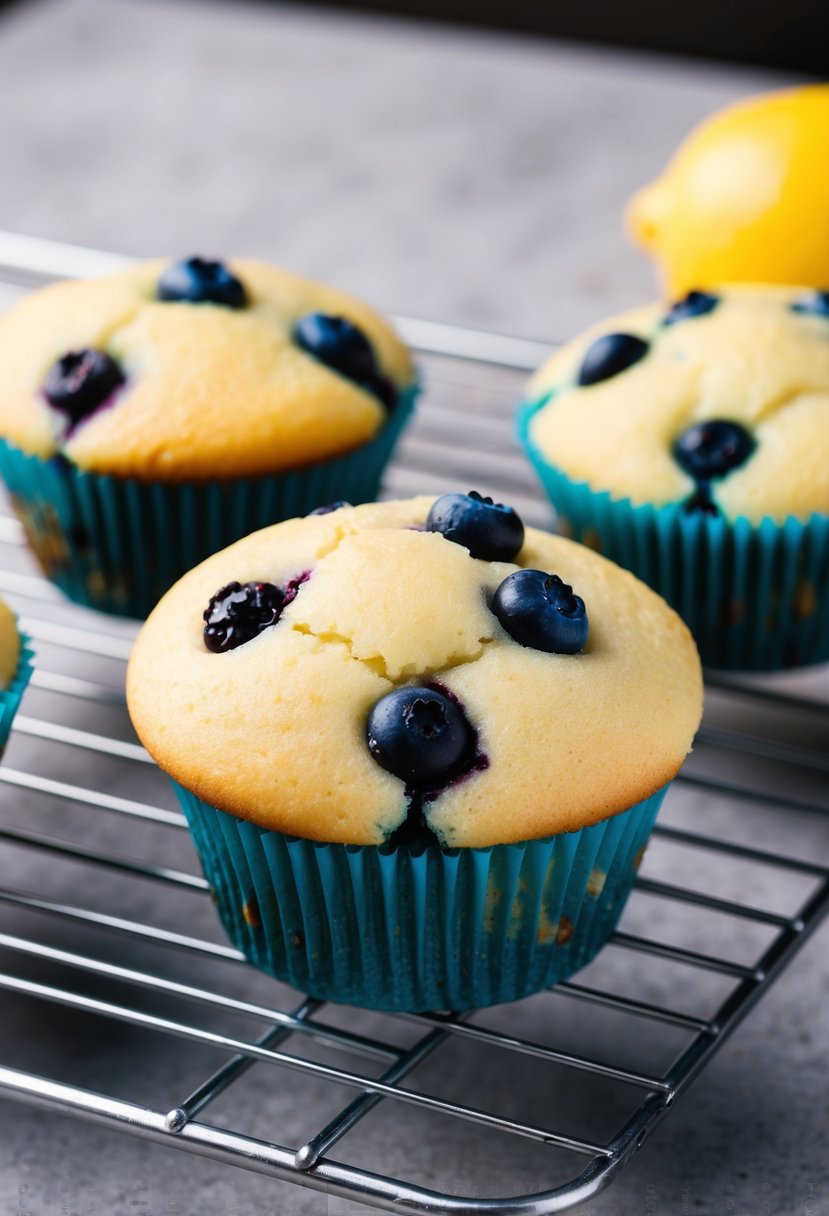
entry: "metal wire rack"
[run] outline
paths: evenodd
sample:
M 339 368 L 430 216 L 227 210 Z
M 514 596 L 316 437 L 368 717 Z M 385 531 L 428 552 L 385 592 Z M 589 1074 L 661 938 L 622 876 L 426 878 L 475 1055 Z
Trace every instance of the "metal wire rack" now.
M 829 906 L 829 867 L 814 858 L 826 856 L 829 704 L 825 680 L 794 696 L 783 681 L 709 679 L 706 720 L 693 758 L 671 792 L 621 927 L 598 960 L 576 979 L 507 1009 L 462 1014 L 370 1015 L 303 998 L 253 972 L 222 938 L 171 794 L 131 732 L 123 703 L 123 670 L 134 628 L 70 606 L 33 571 L 18 524 L 6 510 L 0 517 L 0 591 L 17 609 L 38 651 L 38 665 L 0 773 L 1 932 L 0 937 L 0 1093 L 334 1195 L 400 1212 L 553 1214 L 577 1206 L 609 1184 L 816 927 Z M 515 503 L 529 522 L 549 523 L 548 511 L 512 439 L 510 410 L 525 371 L 539 363 L 543 345 L 405 319 L 400 326 L 422 355 L 431 388 L 386 482 L 389 497 L 475 485 Z M 108 269 L 123 258 L 0 234 L 1 299 L 42 278 Z M 391 1177 L 361 1146 L 361 1132 L 379 1112 L 388 1127 L 444 1137 L 456 1166 L 445 1178 Z M 525 1176 L 541 1180 L 532 1193 L 493 1198 L 472 1194 L 456 1162 L 495 1162 L 531 1149 Z M 136 1034 L 151 1049 L 99 1091 L 80 1082 L 107 1073 L 95 1067 L 96 1046 L 118 1053 Z M 234 1093 L 269 1069 L 264 1128 L 243 1128 Z M 41 1044 L 45 1031 L 72 1039 L 72 1051 L 47 1053 Z M 488 1100 L 508 1073 L 510 1102 L 496 1110 Z

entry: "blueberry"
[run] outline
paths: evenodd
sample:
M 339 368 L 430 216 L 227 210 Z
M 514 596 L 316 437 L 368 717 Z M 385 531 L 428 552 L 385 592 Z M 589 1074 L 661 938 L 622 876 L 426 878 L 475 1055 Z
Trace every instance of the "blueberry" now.
M 126 380 L 120 366 L 105 352 L 91 348 L 66 353 L 53 364 L 46 377 L 43 390 L 49 404 L 68 415 L 73 423 L 77 423 L 103 404 Z
M 231 582 L 212 597 L 203 615 L 206 623 L 204 630 L 204 644 L 212 653 L 225 653 L 251 640 L 264 630 L 278 621 L 286 598 L 279 588 L 269 583 L 249 583 L 241 586 L 238 582 Z
M 472 557 L 492 561 L 512 561 L 522 547 L 524 539 L 524 525 L 513 508 L 494 503 L 491 498 L 482 496 L 474 490 L 468 494 L 452 493 L 439 497 L 432 506 L 427 519 L 426 530 L 442 534 L 447 539 L 468 549 Z
M 622 372 L 640 360 L 648 353 L 650 345 L 638 336 L 622 333 L 610 333 L 597 338 L 587 350 L 578 374 L 578 385 L 588 386 L 607 379 Z
M 295 328 L 294 337 L 301 349 L 335 371 L 358 384 L 379 398 L 388 409 L 392 409 L 396 401 L 397 391 L 393 382 L 378 369 L 373 348 L 363 332 L 346 318 L 322 313 L 311 313 L 300 319 Z
M 157 285 L 157 299 L 169 302 L 209 303 L 221 305 L 234 309 L 243 309 L 247 304 L 247 294 L 243 284 L 222 262 L 194 256 L 171 264 L 163 273 Z
M 708 314 L 716 308 L 720 301 L 718 296 L 698 290 L 691 290 L 682 298 L 674 302 L 669 311 L 663 319 L 663 325 L 668 326 L 692 318 Z
M 492 611 L 506 631 L 523 646 L 552 653 L 573 654 L 583 649 L 588 637 L 588 619 L 583 601 L 559 576 L 532 569 L 521 569 L 507 576 L 496 590 L 492 606 Z
M 343 508 L 353 505 L 345 500 L 339 500 L 329 504 L 319 506 L 308 513 L 312 516 L 329 514 Z
M 433 688 L 406 686 L 394 690 L 379 700 L 370 711 L 366 731 L 369 751 L 380 766 L 413 787 L 427 788 L 447 783 L 474 761 L 476 742 L 475 735 L 459 705 L 447 695 Z
M 829 318 L 829 290 L 819 290 L 792 303 L 791 307 L 793 312 Z
M 296 324 L 294 334 L 298 345 L 305 351 L 351 380 L 362 382 L 375 374 L 376 368 L 373 350 L 368 340 L 360 329 L 344 317 L 311 312 Z
M 724 476 L 744 463 L 754 450 L 755 442 L 750 433 L 737 422 L 723 420 L 710 420 L 692 425 L 676 441 L 673 451 L 677 462 L 696 481 L 706 481 Z

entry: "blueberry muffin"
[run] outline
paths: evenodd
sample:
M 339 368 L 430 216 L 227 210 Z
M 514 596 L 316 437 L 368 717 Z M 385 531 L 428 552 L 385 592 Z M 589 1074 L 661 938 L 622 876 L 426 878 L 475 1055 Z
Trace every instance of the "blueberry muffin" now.
M 233 939 L 255 964 L 318 996 L 383 1008 L 460 1007 L 512 999 L 554 982 L 591 959 L 616 924 L 662 797 L 689 749 L 702 707 L 699 661 L 687 628 L 657 595 L 619 568 L 573 542 L 524 528 L 515 512 L 474 494 L 348 508 L 283 523 L 250 536 L 192 570 L 164 597 L 140 633 L 128 671 L 128 703 L 139 737 L 162 768 L 173 778 L 224 922 Z
M 31 675 L 33 655 L 26 638 L 19 633 L 15 616 L 5 601 L 0 600 L 0 757 L 5 748 L 16 712 Z
M 339 498 L 361 501 L 375 498 L 381 473 L 415 400 L 415 377 L 409 354 L 388 325 L 364 305 L 336 290 L 254 261 L 222 263 L 193 258 L 170 265 L 156 260 L 98 280 L 57 283 L 29 295 L 0 319 L 0 469 L 43 568 L 74 599 L 113 611 L 142 616 L 177 577 L 205 556 L 251 530 Z
M 733 286 L 709 292 L 692 292 L 672 306 L 650 305 L 603 324 L 557 352 L 533 378 L 519 416 L 520 435 L 566 532 L 626 566 L 660 592 L 683 616 L 697 639 L 704 662 L 723 668 L 769 670 L 829 659 L 829 294 L 796 288 Z

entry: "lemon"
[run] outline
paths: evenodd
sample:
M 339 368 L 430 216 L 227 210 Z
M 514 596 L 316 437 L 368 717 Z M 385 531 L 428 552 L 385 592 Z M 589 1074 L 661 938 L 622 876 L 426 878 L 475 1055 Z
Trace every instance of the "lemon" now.
M 745 99 L 714 114 L 690 133 L 660 177 L 633 197 L 626 218 L 633 239 L 657 260 L 669 295 L 675 298 L 694 288 L 741 281 L 829 286 L 829 83 L 770 92 Z

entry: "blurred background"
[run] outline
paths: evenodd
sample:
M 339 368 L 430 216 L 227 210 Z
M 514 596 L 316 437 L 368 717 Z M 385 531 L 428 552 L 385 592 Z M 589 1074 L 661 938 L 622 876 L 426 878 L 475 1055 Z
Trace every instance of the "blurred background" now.
M 817 36 L 828 7 L 813 0 L 791 0 L 777 6 L 745 2 L 658 6 L 639 0 L 570 5 L 524 0 L 477 6 L 462 0 L 388 0 L 382 7 L 535 29 L 534 35 L 307 5 L 196 0 L 21 0 L 0 10 L 0 228 L 133 254 L 259 254 L 352 289 L 386 309 L 547 339 L 567 336 L 587 322 L 653 294 L 653 272 L 622 235 L 622 209 L 631 192 L 657 172 L 684 133 L 709 111 L 741 95 L 804 77 L 829 45 Z M 641 47 L 683 47 L 708 59 L 652 53 Z M 592 45 L 549 35 L 593 38 Z

